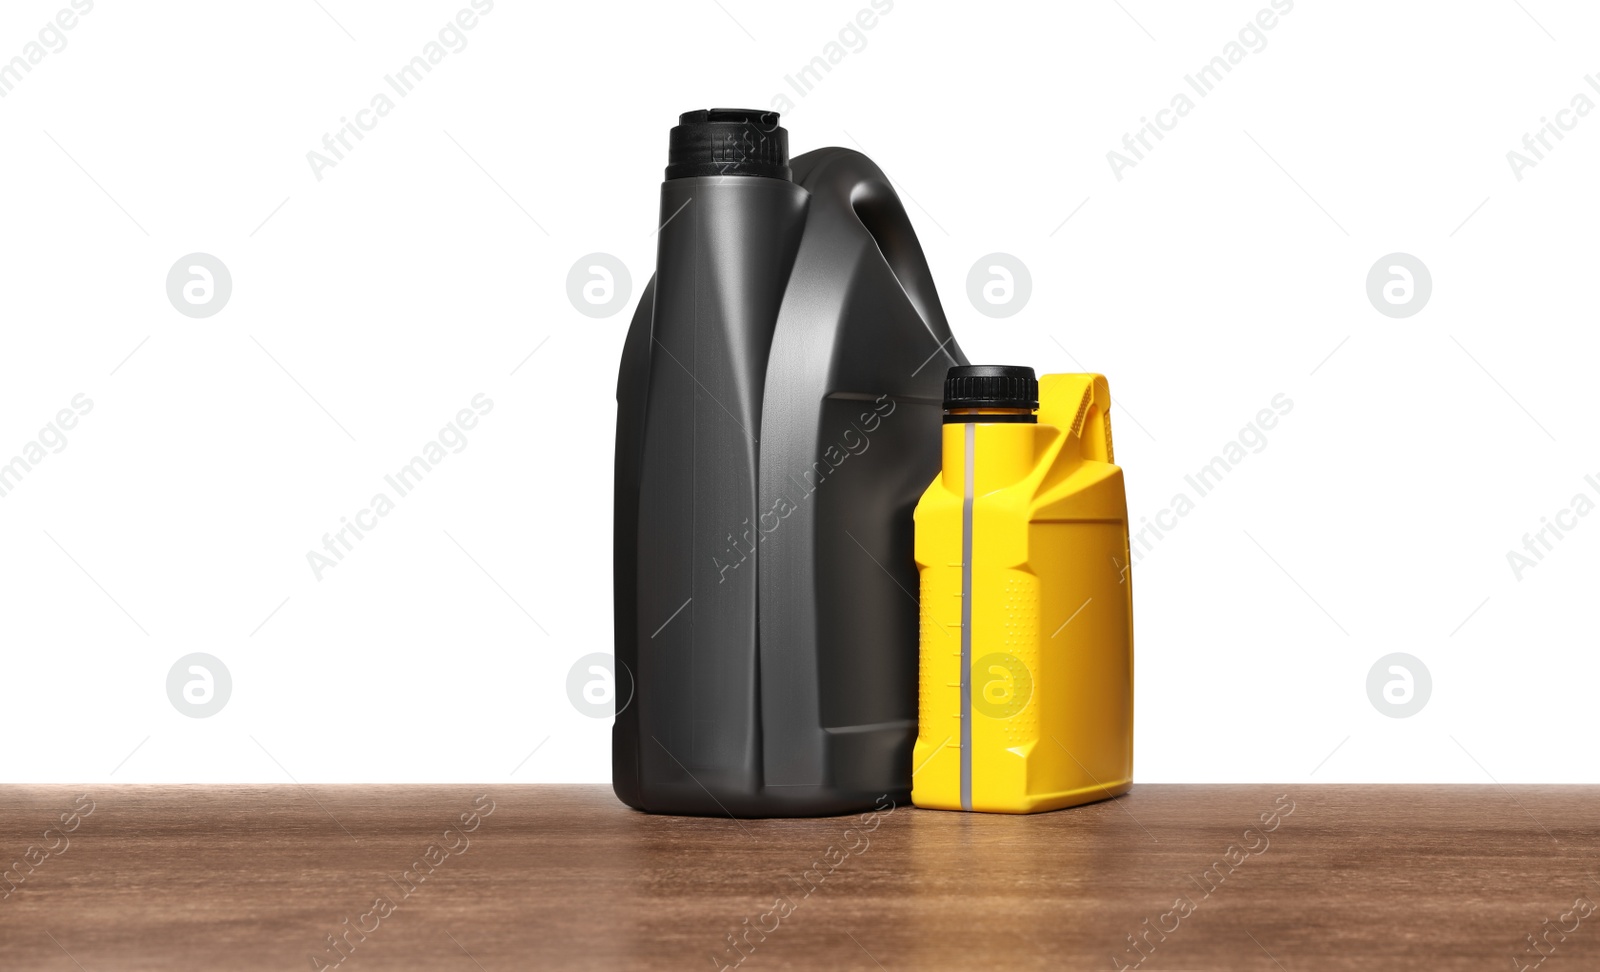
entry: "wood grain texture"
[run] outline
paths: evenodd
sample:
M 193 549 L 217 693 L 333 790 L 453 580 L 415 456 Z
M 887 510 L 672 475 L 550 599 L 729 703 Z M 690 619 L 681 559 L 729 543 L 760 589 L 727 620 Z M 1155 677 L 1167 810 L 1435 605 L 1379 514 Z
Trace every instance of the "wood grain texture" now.
M 1127 936 L 1142 936 L 1143 969 L 1516 969 L 1541 960 L 1526 936 L 1542 936 L 1543 970 L 1600 969 L 1600 914 L 1578 917 L 1575 899 L 1600 903 L 1600 787 L 1326 786 L 1138 786 L 1124 798 L 1044 815 L 1015 817 L 894 809 L 869 822 L 859 817 L 744 821 L 651 816 L 628 810 L 602 786 L 0 787 L 0 856 L 9 866 L 0 901 L 0 968 L 35 970 L 309 969 L 340 961 L 326 939 L 352 927 L 340 969 L 512 970 L 517 969 L 817 969 L 898 972 L 917 969 L 1110 969 L 1140 962 Z M 68 835 L 60 827 L 81 793 L 94 807 Z M 475 803 L 491 810 L 470 833 L 460 833 Z M 417 865 L 430 856 L 441 862 L 421 881 Z M 385 917 L 372 910 L 381 896 L 396 907 Z M 1274 806 L 1290 809 L 1264 834 Z

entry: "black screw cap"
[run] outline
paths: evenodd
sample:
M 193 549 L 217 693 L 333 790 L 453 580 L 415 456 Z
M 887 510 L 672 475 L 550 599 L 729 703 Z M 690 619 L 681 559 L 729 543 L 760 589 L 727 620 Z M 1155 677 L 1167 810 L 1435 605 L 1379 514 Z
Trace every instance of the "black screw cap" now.
M 786 130 L 779 126 L 779 113 L 752 109 L 717 108 L 688 112 L 681 115 L 679 125 L 671 130 L 669 141 L 669 164 L 664 172 L 667 180 L 706 176 L 753 176 L 792 180 Z
M 972 408 L 1015 408 L 1038 409 L 1038 382 L 1033 368 L 1021 366 L 970 365 L 949 368 L 945 382 L 943 406 L 944 410 Z

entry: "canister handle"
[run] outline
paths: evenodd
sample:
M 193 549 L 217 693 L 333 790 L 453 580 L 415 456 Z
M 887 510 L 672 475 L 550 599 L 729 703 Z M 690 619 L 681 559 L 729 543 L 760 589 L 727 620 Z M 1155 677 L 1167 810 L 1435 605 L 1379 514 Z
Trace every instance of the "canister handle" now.
M 1108 381 L 1099 373 L 1043 375 L 1039 380 L 1040 406 L 1038 412 L 1038 423 L 1057 427 L 1078 443 L 1078 450 L 1085 461 L 1114 463 L 1110 416 L 1111 405 Z

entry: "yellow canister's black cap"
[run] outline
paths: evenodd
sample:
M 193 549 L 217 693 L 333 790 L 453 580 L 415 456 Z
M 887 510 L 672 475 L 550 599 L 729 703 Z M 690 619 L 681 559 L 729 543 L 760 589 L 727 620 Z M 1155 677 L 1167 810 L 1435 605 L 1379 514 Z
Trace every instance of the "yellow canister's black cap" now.
M 1023 366 L 970 365 L 953 367 L 948 370 L 944 386 L 943 409 L 1000 408 L 1038 409 L 1039 404 L 1039 388 L 1034 369 Z

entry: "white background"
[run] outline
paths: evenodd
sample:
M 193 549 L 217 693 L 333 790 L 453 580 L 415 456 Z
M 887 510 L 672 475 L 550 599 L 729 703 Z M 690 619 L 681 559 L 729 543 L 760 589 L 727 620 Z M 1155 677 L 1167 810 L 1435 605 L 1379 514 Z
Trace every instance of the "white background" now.
M 615 368 L 632 305 L 650 274 L 667 130 L 685 109 L 796 101 L 783 117 L 795 153 L 831 144 L 863 149 L 897 181 L 969 359 L 1107 373 L 1134 521 L 1155 514 L 1279 392 L 1293 412 L 1135 568 L 1138 781 L 1600 782 L 1592 750 L 1600 516 L 1585 519 L 1519 581 L 1506 558 L 1599 474 L 1594 288 L 1600 113 L 1586 118 L 1518 181 L 1505 156 L 1600 74 L 1600 11 L 1554 0 L 1411 4 L 1302 0 L 1142 162 L 1116 179 L 1106 158 L 1267 2 L 895 3 L 805 97 L 784 82 L 869 7 L 866 0 L 774 5 L 738 0 L 595 5 L 498 2 L 466 39 L 319 181 L 306 158 L 468 2 L 100 3 L 0 101 L 0 463 L 17 454 L 80 391 L 94 409 L 0 501 L 0 676 L 6 715 L 0 781 L 603 781 L 609 778 L 609 721 L 581 716 L 567 700 L 567 669 L 586 653 L 611 651 L 611 477 Z M 430 476 L 319 582 L 305 558 L 480 391 L 495 407 Z M 168 667 L 196 650 L 217 655 L 233 674 L 232 698 L 213 718 L 186 718 L 166 696 Z M 616 316 L 592 320 L 569 304 L 564 280 L 577 259 L 599 250 L 630 268 L 633 298 Z M 999 250 L 1031 268 L 1032 300 L 1013 318 L 980 317 L 964 293 L 973 262 Z M 1429 704 L 1413 718 L 1387 718 L 1367 698 L 1367 669 L 1395 650 L 1420 657 L 1434 681 Z M 1413 318 L 1380 316 L 1364 292 L 1369 267 L 1399 250 L 1431 268 L 1432 300 Z M 232 271 L 232 299 L 210 319 L 178 315 L 163 288 L 175 260 L 213 253 Z M 19 55 L 67 0 L 12 0 L 0 12 L 0 60 Z

